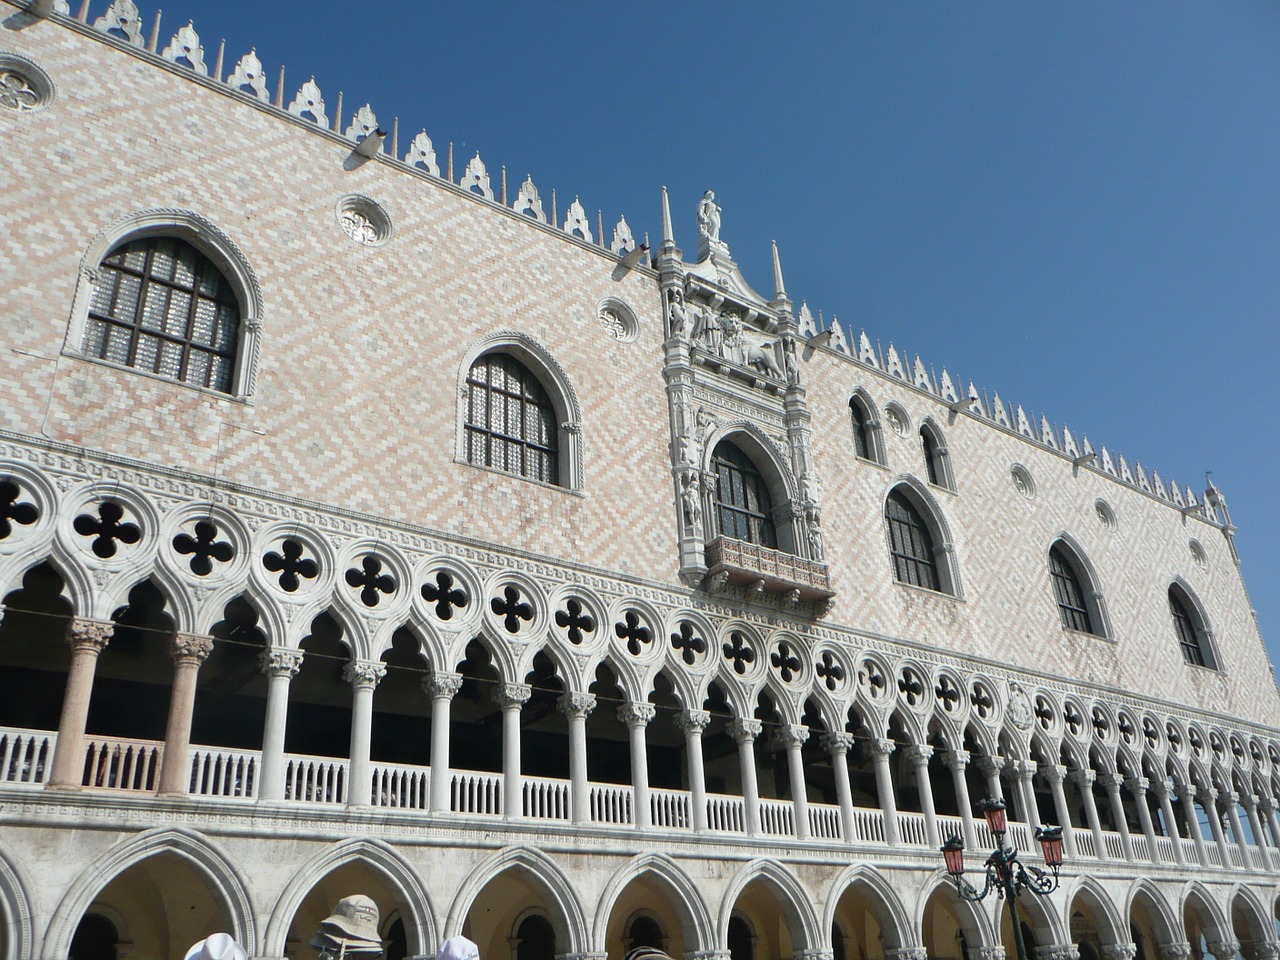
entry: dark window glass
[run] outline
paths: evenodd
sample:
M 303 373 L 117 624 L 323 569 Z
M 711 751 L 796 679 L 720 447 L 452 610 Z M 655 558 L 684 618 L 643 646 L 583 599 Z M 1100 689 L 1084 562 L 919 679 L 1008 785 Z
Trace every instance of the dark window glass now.
M 869 436 L 868 417 L 866 409 L 858 399 L 854 398 L 850 402 L 850 410 L 856 455 L 861 458 L 874 460 Z
M 212 261 L 186 242 L 169 236 L 134 240 L 112 252 L 101 264 L 101 271 L 90 306 L 82 350 L 90 356 L 154 373 L 168 378 L 224 392 L 231 392 L 240 317 L 239 305 L 227 281 Z
M 930 430 L 922 429 L 920 433 L 921 442 L 925 460 L 928 479 L 931 484 L 938 485 L 943 485 L 938 462 L 937 445 L 936 439 Z
M 1202 633 L 1190 611 L 1188 604 L 1175 588 L 1170 588 L 1168 596 L 1170 611 L 1183 655 L 1187 662 L 1197 666 L 1216 667 Z
M 754 544 L 776 549 L 777 545 L 776 533 L 772 520 L 772 503 L 765 481 L 750 459 L 737 446 L 722 440 L 713 451 L 713 462 L 717 477 L 716 503 L 721 535 Z
M 1056 544 L 1050 549 L 1049 560 L 1051 576 L 1063 626 L 1068 629 L 1094 634 L 1097 633 L 1093 626 L 1080 581 L 1072 564 L 1062 548 Z
M 886 508 L 896 579 L 901 582 L 934 590 L 940 588 L 931 534 L 919 512 L 902 493 L 895 490 L 888 497 Z
M 548 394 L 531 372 L 511 355 L 496 353 L 483 356 L 472 365 L 466 381 L 468 392 L 465 423 L 466 457 L 469 462 L 552 484 L 559 483 L 556 416 Z

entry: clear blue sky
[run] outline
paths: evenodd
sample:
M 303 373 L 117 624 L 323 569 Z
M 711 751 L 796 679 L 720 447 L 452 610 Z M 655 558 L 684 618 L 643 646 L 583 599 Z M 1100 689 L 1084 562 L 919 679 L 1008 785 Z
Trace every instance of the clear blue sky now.
M 385 126 L 399 115 L 403 143 L 425 125 L 441 154 L 453 140 L 459 168 L 478 148 L 494 175 L 506 164 L 512 191 L 528 172 L 543 193 L 603 210 L 607 226 L 623 212 L 638 234 L 659 232 L 659 186 L 670 187 L 679 243 L 693 256 L 695 200 L 711 186 L 724 207 L 723 234 L 750 280 L 769 287 L 768 241 L 778 240 L 791 297 L 956 374 L 1196 489 L 1210 468 L 1232 507 L 1243 568 L 1273 660 L 1280 659 L 1280 540 L 1277 357 L 1280 292 L 1280 5 L 1271 0 L 1231 2 L 752 2 L 679 4 L 388 2 L 164 0 L 164 37 L 193 17 L 212 64 L 219 38 L 228 39 L 227 67 L 254 45 L 273 84 L 283 62 L 288 98 L 313 73 L 331 106 L 345 90 L 347 114 L 368 100 Z M 148 32 L 157 0 L 140 0 Z

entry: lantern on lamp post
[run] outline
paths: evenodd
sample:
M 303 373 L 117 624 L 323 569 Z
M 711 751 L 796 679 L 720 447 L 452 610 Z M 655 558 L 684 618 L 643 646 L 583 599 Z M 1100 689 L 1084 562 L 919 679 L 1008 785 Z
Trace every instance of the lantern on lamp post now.
M 1044 861 L 1050 872 L 1034 866 L 1025 866 L 1019 861 L 1016 847 L 1005 845 L 1004 841 L 1008 828 L 1005 802 L 1000 799 L 985 799 L 979 807 L 997 844 L 984 863 L 985 877 L 984 887 L 980 891 L 964 879 L 964 844 L 958 836 L 952 836 L 941 847 L 947 872 L 954 880 L 958 894 L 965 900 L 976 902 L 983 899 L 994 890 L 1000 898 L 1007 899 L 1009 904 L 1018 960 L 1029 960 L 1022 934 L 1017 900 L 1025 890 L 1042 897 L 1051 894 L 1059 886 L 1059 869 L 1063 861 L 1061 827 L 1041 827 L 1036 829 L 1035 838 L 1041 845 Z

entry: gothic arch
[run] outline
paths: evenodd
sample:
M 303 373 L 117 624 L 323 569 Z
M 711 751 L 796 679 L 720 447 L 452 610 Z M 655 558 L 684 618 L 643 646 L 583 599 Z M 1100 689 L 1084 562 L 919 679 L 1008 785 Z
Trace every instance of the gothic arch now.
M 1092 910 L 1095 916 L 1106 929 L 1099 929 L 1100 938 L 1104 944 L 1115 944 L 1129 941 L 1128 925 L 1127 920 L 1119 915 L 1112 899 L 1101 884 L 1093 876 L 1080 876 L 1069 890 L 1065 899 L 1066 907 L 1066 924 L 1069 932 L 1072 905 L 1078 897 L 1082 899 Z
M 793 499 L 796 495 L 796 485 L 785 457 L 758 425 L 743 420 L 722 424 L 707 436 L 702 453 L 702 467 L 704 471 L 713 471 L 712 459 L 715 448 L 721 441 L 727 441 L 739 447 L 751 460 L 763 476 L 776 502 Z
M 161 828 L 147 831 L 122 841 L 92 862 L 76 879 L 63 897 L 52 917 L 42 946 L 43 956 L 64 957 L 68 955 L 74 930 L 93 900 L 108 883 L 125 870 L 157 854 L 171 853 L 188 862 L 208 878 L 210 889 L 222 894 L 233 928 L 229 931 L 251 956 L 259 955 L 256 924 L 247 886 L 239 872 L 222 853 L 200 834 L 179 828 Z
M 935 560 L 942 592 L 963 600 L 963 591 L 955 545 L 950 527 L 936 498 L 926 485 L 914 476 L 904 474 L 895 478 L 885 488 L 881 503 L 887 503 L 891 493 L 898 492 L 908 500 L 924 521 L 934 541 Z M 884 508 L 881 512 L 886 546 L 891 549 L 892 542 Z
M 228 282 L 239 303 L 240 319 L 236 360 L 230 394 L 243 401 L 253 394 L 256 383 L 260 335 L 264 315 L 261 285 L 248 259 L 232 239 L 212 222 L 194 211 L 173 207 L 135 212 L 116 219 L 101 230 L 89 243 L 81 262 L 64 349 L 68 355 L 80 356 L 90 302 L 93 295 L 100 264 L 117 247 L 124 242 L 156 236 L 177 237 L 191 244 L 211 260 Z
M 756 879 L 765 879 L 778 895 L 783 912 L 790 924 L 797 950 L 817 950 L 826 940 L 818 928 L 813 908 L 814 898 L 780 862 L 769 859 L 757 859 L 747 864 L 733 879 L 724 892 L 716 924 L 716 943 L 727 943 L 729 923 L 738 899 L 749 884 Z
M 1055 547 L 1061 547 L 1081 583 L 1086 608 L 1089 612 L 1096 635 L 1104 639 L 1113 639 L 1114 636 L 1105 599 L 1097 571 L 1091 560 L 1075 538 L 1065 531 L 1059 531 L 1051 541 L 1048 549 L 1050 554 Z
M 1235 910 L 1238 900 L 1246 912 L 1246 919 L 1252 928 L 1249 937 L 1241 937 L 1237 934 L 1232 939 L 1276 940 L 1274 920 L 1267 920 L 1271 913 L 1264 905 L 1254 888 L 1238 882 L 1229 889 L 1227 899 L 1227 912 L 1233 931 L 1235 927 Z
M 685 953 L 710 951 L 714 949 L 714 930 L 711 917 L 705 902 L 694 881 L 668 856 L 661 854 L 647 854 L 634 857 L 615 871 L 604 888 L 597 905 L 592 933 L 592 948 L 599 951 L 605 950 L 607 928 L 614 905 L 627 885 L 647 873 L 659 878 L 674 894 L 684 928 Z
M 491 353 L 505 353 L 515 358 L 530 370 L 546 390 L 553 406 L 558 426 L 559 472 L 558 486 L 581 493 L 585 486 L 581 436 L 583 425 L 582 409 L 572 382 L 565 371 L 546 348 L 531 336 L 518 331 L 502 330 L 480 338 L 465 351 L 459 365 L 455 422 L 455 460 L 466 464 L 466 405 L 469 392 L 467 380 L 473 364 L 484 355 Z
M 1225 669 L 1204 604 L 1190 585 L 1180 574 L 1170 581 L 1168 591 L 1171 595 L 1176 593 L 1189 609 L 1207 662 L 1206 666 L 1219 671 Z M 1175 631 L 1174 640 L 1177 636 Z
M 872 462 L 883 466 L 887 464 L 885 453 L 881 423 L 878 410 L 868 391 L 860 385 L 850 395 L 848 403 L 851 418 L 860 416 L 863 436 L 865 440 L 866 458 Z M 858 431 L 858 423 L 851 423 L 851 429 Z M 855 437 L 855 453 L 857 442 Z
M 999 937 L 990 914 L 976 905 L 959 897 L 954 891 L 954 886 L 941 868 L 922 884 L 914 910 L 913 930 L 924 931 L 925 915 L 929 900 L 937 890 L 945 893 L 963 931 L 967 934 L 975 934 L 977 943 L 971 941 L 969 946 L 1000 946 Z
M 31 901 L 27 891 L 29 887 L 16 863 L 0 852 L 0 920 L 9 932 L 6 938 L 7 950 L 0 956 L 0 960 L 30 960 L 35 954 Z
M 414 868 L 388 844 L 377 840 L 349 839 L 322 850 L 296 870 L 278 899 L 267 923 L 263 939 L 263 952 L 271 956 L 283 956 L 291 922 L 307 894 L 318 881 L 336 868 L 355 861 L 363 861 L 380 870 L 400 892 L 411 914 L 411 923 L 406 923 L 406 931 L 411 937 L 409 947 L 412 954 L 433 954 L 439 942 L 431 902 L 424 885 Z
M 910 946 L 918 937 L 919 926 L 913 927 L 903 904 L 896 891 L 875 866 L 863 863 L 848 867 L 838 875 L 829 888 L 822 919 L 822 930 L 830 931 L 834 925 L 839 904 L 846 891 L 855 887 L 867 894 L 869 899 L 875 906 L 887 949 Z
M 565 954 L 585 951 L 589 935 L 581 904 L 565 872 L 540 850 L 523 846 L 505 848 L 486 860 L 469 875 L 458 888 L 449 909 L 444 931 L 446 937 L 460 934 L 468 911 L 487 883 L 506 870 L 523 869 L 539 881 L 557 908 L 557 915 L 550 918 L 557 935 L 557 944 L 566 943 Z
M 1208 939 L 1220 941 L 1235 941 L 1233 927 L 1229 915 L 1224 913 L 1221 905 L 1206 886 L 1198 881 L 1192 880 L 1184 885 L 1181 892 L 1179 920 L 1182 921 L 1188 908 L 1198 908 L 1207 934 L 1211 931 L 1213 935 Z M 1180 924 L 1181 933 L 1179 939 L 1187 939 L 1185 923 Z
M 1173 942 L 1183 939 L 1183 926 L 1180 917 L 1174 914 L 1166 899 L 1153 882 L 1146 878 L 1139 878 L 1131 884 L 1125 903 L 1124 917 L 1128 918 L 1132 916 L 1135 904 L 1141 898 L 1146 902 L 1158 936 L 1162 938 L 1162 942 Z

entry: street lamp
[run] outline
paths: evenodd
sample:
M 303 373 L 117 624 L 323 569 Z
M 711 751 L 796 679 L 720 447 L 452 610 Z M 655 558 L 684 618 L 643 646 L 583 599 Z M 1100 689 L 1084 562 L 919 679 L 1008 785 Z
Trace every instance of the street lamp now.
M 1043 897 L 1055 891 L 1059 884 L 1059 871 L 1063 858 L 1061 827 L 1041 827 L 1036 829 L 1035 838 L 1041 844 L 1045 865 L 1051 869 L 1051 874 L 1034 866 L 1025 866 L 1017 859 L 1017 851 L 1013 846 L 1005 847 L 1004 840 L 1007 830 L 1006 805 L 1001 799 L 986 799 L 979 805 L 996 843 L 996 848 L 985 861 L 985 883 L 981 892 L 964 879 L 963 841 L 953 834 L 941 847 L 947 872 L 955 881 L 957 892 L 963 899 L 974 902 L 982 900 L 994 889 L 998 896 L 1009 903 L 1018 960 L 1029 960 L 1023 938 L 1017 904 L 1021 893 L 1028 890 Z

